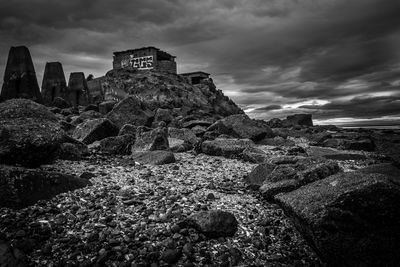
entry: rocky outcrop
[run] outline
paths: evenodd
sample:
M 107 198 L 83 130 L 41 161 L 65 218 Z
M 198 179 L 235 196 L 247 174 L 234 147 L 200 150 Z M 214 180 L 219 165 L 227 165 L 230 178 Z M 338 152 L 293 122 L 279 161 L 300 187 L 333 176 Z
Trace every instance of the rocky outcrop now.
M 303 126 L 313 126 L 312 115 L 310 114 L 296 114 L 288 116 L 287 117 L 283 122 L 284 125 L 294 126 L 298 125 Z
M 0 165 L 0 207 L 17 208 L 22 208 L 33 204 L 42 199 L 49 199 L 60 193 L 80 188 L 91 184 L 88 180 L 65 174 L 40 170 L 27 169 L 23 168 Z
M 123 98 L 127 95 L 135 95 L 148 105 L 146 107 L 154 112 L 159 108 L 172 110 L 175 108 L 183 108 L 179 113 L 183 116 L 192 115 L 199 118 L 212 117 L 217 119 L 234 114 L 242 114 L 243 112 L 236 104 L 227 97 L 223 95 L 222 91 L 216 89 L 215 85 L 210 81 L 204 81 L 200 84 L 196 85 L 189 84 L 186 79 L 178 75 L 151 70 L 147 71 L 137 71 L 129 69 L 111 70 L 102 79 L 102 85 L 106 93 L 106 96 L 111 94 L 116 96 L 121 95 Z M 124 122 L 128 124 L 133 122 Z
M 137 126 L 151 126 L 152 121 L 154 117 L 154 113 L 149 109 L 145 103 L 135 96 L 129 96 L 120 102 L 107 114 L 107 118 L 117 125 L 119 128 L 126 124 L 131 124 Z
M 85 106 L 89 104 L 90 102 L 90 95 L 86 80 L 83 72 L 74 72 L 70 74 L 67 91 L 67 98 L 70 103 L 74 106 Z
M 42 91 L 41 91 L 43 99 L 45 105 L 52 105 L 56 98 L 61 98 L 65 99 L 67 96 L 66 94 L 67 86 L 62 65 L 60 62 L 47 62 L 45 68 L 42 84 Z M 65 108 L 68 106 L 59 107 L 60 108 Z
M 400 170 L 388 164 L 382 166 L 372 166 L 366 169 L 353 172 L 341 173 L 307 185 L 289 193 L 280 194 L 275 198 L 281 206 L 292 219 L 298 229 L 310 243 L 325 262 L 332 266 L 397 266 L 400 259 L 398 251 L 400 244 L 400 212 L 399 208 L 400 196 Z
M 225 134 L 236 138 L 245 139 L 250 139 L 254 141 L 260 140 L 267 136 L 272 138 L 273 134 L 272 131 L 268 125 L 263 121 L 250 119 L 247 115 L 241 114 L 239 115 L 232 115 L 217 121 L 209 127 L 208 127 L 207 131 L 212 132 L 216 132 L 220 134 Z
M 51 162 L 56 158 L 58 149 L 62 143 L 66 142 L 70 139 L 61 128 L 55 115 L 44 106 L 27 99 L 12 99 L 0 104 L 0 162 L 7 164 L 19 164 L 29 167 L 36 167 L 42 164 L 46 164 Z
M 39 103 L 43 102 L 42 96 L 39 88 L 34 67 L 30 53 L 27 47 L 23 46 L 16 47 L 11 47 L 9 52 L 8 59 L 3 79 L 3 84 L 0 96 L 0 101 L 16 98 L 27 98 Z
M 74 138 L 86 144 L 90 144 L 96 141 L 98 141 L 111 136 L 116 136 L 119 130 L 117 126 L 107 119 L 103 118 L 97 119 L 89 120 L 85 122 L 78 125 L 73 134 L 73 138 Z

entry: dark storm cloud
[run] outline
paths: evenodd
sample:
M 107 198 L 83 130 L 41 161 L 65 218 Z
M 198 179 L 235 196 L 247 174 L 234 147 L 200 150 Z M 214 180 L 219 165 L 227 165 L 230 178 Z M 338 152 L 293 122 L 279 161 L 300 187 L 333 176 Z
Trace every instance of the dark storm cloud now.
M 316 0 L 242 0 L 238 1 L 224 0 L 217 1 L 173 0 L 95 0 L 91 1 L 69 0 L 18 0 L 10 1 L 0 0 L 0 72 L 3 73 L 9 46 L 25 44 L 30 48 L 40 83 L 45 61 L 62 61 L 67 76 L 70 71 L 81 71 L 102 75 L 111 68 L 112 52 L 143 46 L 154 45 L 177 56 L 178 70 L 182 72 L 187 71 L 203 70 L 211 73 L 218 86 L 238 103 L 242 105 L 262 107 L 297 103 L 308 100 L 318 99 L 336 103 L 362 95 L 399 90 L 400 80 L 400 0 L 334 0 L 330 1 Z M 385 113 L 386 106 L 381 105 L 382 110 L 375 110 L 377 114 Z M 364 105 L 353 101 L 352 105 Z

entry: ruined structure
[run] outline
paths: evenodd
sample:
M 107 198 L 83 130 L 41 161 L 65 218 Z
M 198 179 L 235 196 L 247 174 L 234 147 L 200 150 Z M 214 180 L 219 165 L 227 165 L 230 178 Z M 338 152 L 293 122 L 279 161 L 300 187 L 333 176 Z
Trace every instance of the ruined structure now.
M 194 84 L 192 85 L 198 84 L 203 80 L 209 78 L 210 74 L 205 72 L 199 71 L 195 72 L 185 73 L 179 74 L 182 76 L 188 79 L 189 83 Z
M 31 99 L 39 103 L 43 102 L 35 72 L 34 67 L 30 53 L 27 47 L 23 46 L 19 46 L 17 47 L 11 47 L 9 52 L 8 59 L 5 71 L 4 77 L 3 84 L 0 96 L 0 101 L 15 98 L 24 98 Z
M 84 106 L 89 104 L 90 102 L 90 96 L 89 91 L 85 77 L 83 72 L 74 72 L 70 74 L 67 91 L 67 100 L 74 106 L 80 106 L 78 105 Z
M 45 68 L 44 75 L 42 83 L 42 95 L 44 104 L 49 105 L 53 102 L 56 97 L 60 97 L 66 99 L 67 99 L 67 88 L 66 81 L 62 65 L 60 62 L 47 62 Z
M 176 57 L 171 55 L 170 54 L 159 49 L 154 47 L 144 47 L 142 48 L 129 50 L 118 52 L 114 52 L 113 63 L 113 69 L 118 69 L 131 67 L 132 68 L 136 68 L 142 70 L 154 69 L 159 71 L 163 71 L 171 73 L 177 73 L 177 68 L 175 60 Z

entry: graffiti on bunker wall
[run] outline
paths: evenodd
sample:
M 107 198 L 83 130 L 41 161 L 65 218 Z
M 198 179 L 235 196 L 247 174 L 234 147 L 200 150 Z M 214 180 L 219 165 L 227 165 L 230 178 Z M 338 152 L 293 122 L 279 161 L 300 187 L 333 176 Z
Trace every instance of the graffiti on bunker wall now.
M 122 68 L 129 67 L 133 67 L 139 69 L 151 69 L 154 67 L 153 60 L 153 56 L 133 57 L 133 55 L 131 55 L 129 59 L 125 59 L 121 61 L 121 66 Z

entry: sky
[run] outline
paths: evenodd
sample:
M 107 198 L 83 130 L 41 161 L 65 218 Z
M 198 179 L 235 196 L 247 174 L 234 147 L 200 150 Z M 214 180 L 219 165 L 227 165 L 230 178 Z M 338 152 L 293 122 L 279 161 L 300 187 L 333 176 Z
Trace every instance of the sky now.
M 62 63 L 67 80 L 70 72 L 82 71 L 87 75 L 102 76 L 112 68 L 112 52 L 148 46 L 155 46 L 177 56 L 178 72 L 187 72 L 201 70 L 210 73 L 218 88 L 231 98 L 252 117 L 261 119 L 282 118 L 295 113 L 312 113 L 315 124 L 400 124 L 400 0 L 201 0 L 80 0 L 0 0 L 0 76 L 4 71 L 10 46 L 26 45 L 30 50 L 40 86 L 46 62 L 58 61 Z

